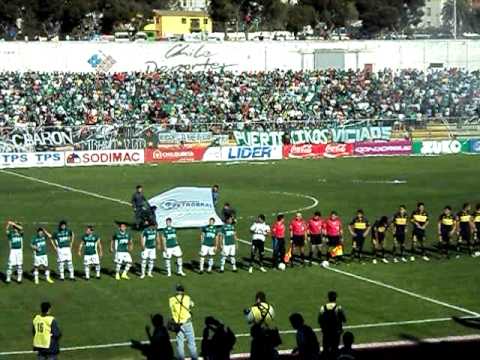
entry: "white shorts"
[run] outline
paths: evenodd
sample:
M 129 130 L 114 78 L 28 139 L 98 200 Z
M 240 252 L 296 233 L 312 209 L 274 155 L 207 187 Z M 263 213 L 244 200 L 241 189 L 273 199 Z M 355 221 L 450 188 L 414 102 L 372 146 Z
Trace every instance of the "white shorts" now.
M 114 262 L 118 264 L 128 263 L 132 263 L 132 258 L 129 252 L 118 252 L 115 254 L 115 258 Z
M 165 259 L 169 259 L 173 256 L 178 258 L 183 256 L 182 250 L 181 250 L 180 246 L 176 246 L 171 248 L 165 248 L 167 249 L 163 252 L 163 256 Z
M 94 265 L 98 265 L 100 264 L 100 260 L 98 254 L 94 254 L 96 255 L 84 255 L 84 265 L 87 266 Z
M 9 267 L 16 266 L 22 266 L 23 264 L 23 249 L 11 249 L 10 252 L 8 261 L 8 265 Z
M 222 251 L 222 255 L 225 256 L 232 256 L 232 257 L 236 255 L 236 245 L 224 245 Z
M 66 247 L 64 248 L 58 248 L 57 251 L 57 262 L 72 262 L 72 252 L 70 247 Z
M 214 246 L 208 246 L 202 245 L 200 251 L 200 256 L 203 257 L 208 255 L 209 256 L 214 256 L 215 254 L 215 250 L 216 250 Z
M 48 267 L 48 257 L 47 255 L 43 255 L 39 256 L 34 255 L 34 267 L 39 267 L 41 266 Z
M 147 260 L 147 259 L 151 260 L 155 260 L 156 258 L 156 249 L 154 248 L 146 248 L 146 249 L 142 251 L 141 256 L 142 260 Z

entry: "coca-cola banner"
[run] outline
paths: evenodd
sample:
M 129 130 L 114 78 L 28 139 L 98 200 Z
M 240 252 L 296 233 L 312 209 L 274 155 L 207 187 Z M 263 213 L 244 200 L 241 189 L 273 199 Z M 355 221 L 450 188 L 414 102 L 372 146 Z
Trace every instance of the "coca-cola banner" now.
M 354 144 L 354 155 L 361 156 L 368 156 L 391 155 L 410 155 L 412 152 L 412 143 L 410 140 L 402 139 L 400 140 L 385 141 L 371 142 L 359 142 Z
M 328 144 L 314 144 L 292 145 L 283 145 L 283 157 L 287 159 L 290 158 L 306 158 L 321 157 L 334 158 L 353 155 L 354 144 L 342 144 L 330 143 Z
M 145 149 L 145 162 L 148 163 L 173 162 L 186 162 L 201 161 L 208 147 L 204 146 L 184 145 L 182 146 L 160 146 L 157 148 L 149 148 Z

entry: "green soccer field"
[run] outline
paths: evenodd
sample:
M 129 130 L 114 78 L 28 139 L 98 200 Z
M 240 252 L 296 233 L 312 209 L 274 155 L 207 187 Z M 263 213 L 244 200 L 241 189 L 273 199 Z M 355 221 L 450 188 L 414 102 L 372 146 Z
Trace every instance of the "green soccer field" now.
M 433 254 L 432 260 L 396 264 L 346 263 L 326 270 L 318 266 L 289 269 L 285 272 L 270 269 L 267 273 L 241 271 L 235 274 L 228 270 L 225 274 L 199 275 L 190 269 L 198 264 L 199 230 L 180 230 L 179 237 L 186 264 L 187 278 L 167 278 L 161 271 L 165 266 L 159 257 L 154 278 L 141 280 L 134 274 L 129 281 L 115 281 L 110 272 L 114 266 L 109 252 L 101 261 L 104 272 L 101 280 L 47 283 L 42 281 L 36 286 L 31 279 L 32 256 L 28 245 L 34 229 L 40 225 L 52 231 L 59 220 L 66 219 L 79 237 L 86 224 L 94 224 L 106 250 L 115 227 L 114 220 L 132 221 L 131 208 L 120 202 L 72 191 L 76 189 L 128 202 L 136 184 L 142 183 L 149 198 L 176 185 L 210 186 L 217 182 L 221 187 L 221 202 L 228 201 L 236 208 L 239 217 L 238 232 L 242 239 L 249 239 L 248 229 L 254 215 L 265 213 L 270 224 L 276 212 L 291 212 L 304 208 L 304 216 L 311 216 L 316 198 L 322 213 L 337 210 L 345 223 L 349 223 L 357 208 L 363 208 L 370 222 L 383 215 L 392 215 L 400 203 L 405 203 L 410 213 L 417 201 L 424 201 L 432 220 L 428 232 L 430 246 L 436 242 L 436 220 L 443 206 L 450 204 L 457 212 L 463 201 L 478 202 L 479 158 L 472 156 L 426 158 L 379 158 L 285 161 L 237 165 L 199 164 L 181 164 L 135 167 L 40 169 L 0 171 L 0 184 L 4 190 L 0 194 L 0 220 L 15 219 L 25 225 L 24 261 L 27 278 L 21 285 L 0 283 L 0 352 L 31 350 L 31 320 L 42 300 L 50 301 L 64 335 L 60 345 L 65 348 L 124 343 L 132 339 L 145 340 L 144 327 L 153 313 L 159 312 L 169 318 L 167 304 L 176 283 L 181 281 L 195 302 L 194 321 L 197 336 L 201 336 L 202 322 L 206 315 L 214 315 L 231 327 L 239 336 L 234 352 L 248 352 L 249 339 L 245 334 L 249 330 L 241 311 L 252 304 L 255 291 L 264 290 L 277 312 L 276 324 L 282 330 L 289 330 L 288 317 L 291 312 L 301 312 L 309 324 L 317 328 L 316 317 L 328 290 L 336 289 L 358 343 L 403 339 L 407 335 L 421 338 L 469 334 L 473 331 L 448 320 L 452 315 L 465 316 L 480 313 L 480 259 L 466 256 L 446 261 Z M 126 346 L 65 351 L 61 359 L 141 359 L 140 355 Z M 0 252 L 3 274 L 8 256 L 7 241 L 2 234 Z M 0 359 L 34 359 L 32 354 L 10 355 L 0 353 Z M 139 237 L 135 233 L 134 262 L 140 263 Z M 284 349 L 292 348 L 292 334 L 284 334 Z M 239 261 L 249 253 L 248 245 L 240 244 Z M 83 261 L 75 254 L 76 271 L 83 274 Z M 55 256 L 50 248 L 50 268 L 55 269 Z M 65 185 L 72 189 L 61 188 L 53 184 Z M 391 248 L 391 235 L 386 246 Z

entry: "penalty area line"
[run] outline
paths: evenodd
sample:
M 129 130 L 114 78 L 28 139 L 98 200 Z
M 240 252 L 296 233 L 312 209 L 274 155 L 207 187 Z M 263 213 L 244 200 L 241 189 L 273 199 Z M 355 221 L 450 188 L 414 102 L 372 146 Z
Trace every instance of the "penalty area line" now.
M 417 320 L 413 320 L 389 322 L 385 322 L 365 324 L 361 324 L 345 326 L 344 329 L 349 330 L 371 328 L 389 327 L 435 323 L 448 322 L 453 320 L 449 317 L 444 317 L 442 318 L 434 318 Z M 79 346 L 65 347 L 61 349 L 62 352 L 86 350 L 90 350 L 121 347 L 129 347 L 132 342 L 120 342 L 116 343 Z M 17 355 L 34 354 L 33 350 L 29 350 L 25 351 L 18 351 L 0 352 L 0 356 L 10 356 Z M 381 347 L 384 343 L 381 342 L 377 343 L 372 343 L 357 345 L 357 347 Z M 279 332 L 283 335 L 294 334 L 296 330 L 285 330 Z M 250 337 L 250 333 L 242 333 L 240 334 L 236 334 L 236 337 L 241 338 L 245 338 Z M 471 336 L 459 336 L 455 339 L 462 340 L 471 338 Z M 470 316 L 462 317 L 463 319 L 474 318 Z M 314 331 L 319 332 L 320 328 L 315 328 Z M 202 337 L 197 337 L 196 340 L 201 341 Z M 175 338 L 170 341 L 175 342 Z

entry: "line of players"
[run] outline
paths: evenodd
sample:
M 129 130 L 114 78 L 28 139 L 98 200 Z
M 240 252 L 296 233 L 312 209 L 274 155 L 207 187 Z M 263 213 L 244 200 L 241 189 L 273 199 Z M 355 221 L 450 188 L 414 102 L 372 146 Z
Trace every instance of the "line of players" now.
M 401 206 L 391 219 L 384 215 L 371 226 L 362 210 L 358 210 L 356 215 L 347 227 L 352 237 L 352 257 L 361 260 L 366 239 L 370 233 L 375 254 L 374 264 L 380 260 L 387 263 L 384 243 L 388 231 L 392 231 L 394 242 L 392 253 L 394 262 L 406 261 L 406 241 L 409 223 L 412 223 L 411 248 L 411 261 L 415 260 L 415 255 L 419 252 L 423 259 L 429 261 L 425 245 L 426 237 L 426 229 L 430 221 L 423 203 L 418 203 L 416 209 L 409 216 L 405 207 Z M 322 218 L 320 212 L 316 212 L 310 220 L 304 221 L 300 213 L 296 214 L 288 226 L 292 251 L 298 253 L 301 263 L 305 263 L 305 244 L 310 243 L 310 259 L 321 258 L 321 250 L 327 245 L 330 249 L 326 252 L 327 260 L 336 261 L 331 250 L 343 245 L 343 226 L 340 217 L 333 210 L 326 219 Z M 60 280 L 65 280 L 65 267 L 71 280 L 75 280 L 72 253 L 74 247 L 75 235 L 68 227 L 66 221 L 61 221 L 56 231 L 52 235 L 45 228 L 38 228 L 30 243 L 34 254 L 34 280 L 37 285 L 39 281 L 39 270 L 43 270 L 47 282 L 52 283 L 48 262 L 47 250 L 49 241 L 56 253 Z M 441 252 L 448 258 L 453 236 L 457 235 L 457 252 L 464 246 L 472 256 L 479 255 L 475 248 L 479 246 L 480 222 L 480 203 L 476 207 L 476 211 L 472 214 L 470 204 L 464 204 L 461 211 L 454 215 L 450 206 L 446 206 L 438 220 L 437 227 Z M 175 257 L 177 274 L 183 277 L 183 254 L 177 238 L 176 230 L 172 225 L 172 219 L 168 218 L 162 231 L 157 230 L 156 224 L 150 224 L 140 233 L 141 257 L 141 278 L 152 277 L 157 250 L 162 251 L 168 277 L 172 274 L 171 259 Z M 237 236 L 234 219 L 230 216 L 221 227 L 215 226 L 215 220 L 211 218 L 208 225 L 202 228 L 199 268 L 199 273 L 207 272 L 212 273 L 216 252 L 221 251 L 220 272 L 224 271 L 226 260 L 230 261 L 233 272 L 237 271 L 236 260 Z M 279 215 L 271 227 L 266 224 L 264 215 L 259 215 L 255 222 L 250 228 L 252 235 L 252 247 L 249 272 L 253 273 L 253 265 L 258 254 L 259 265 L 262 272 L 266 271 L 263 265 L 264 244 L 268 235 L 272 236 L 274 254 L 273 258 L 274 266 L 285 264 L 285 251 L 286 227 L 284 215 Z M 129 279 L 128 273 L 132 265 L 133 239 L 125 223 L 120 223 L 110 242 L 110 250 L 114 255 L 116 280 Z M 85 278 L 90 280 L 90 267 L 94 268 L 96 277 L 100 278 L 101 270 L 100 260 L 103 255 L 102 242 L 92 226 L 88 226 L 85 231 L 78 246 L 78 256 L 84 255 Z M 23 229 L 21 225 L 9 220 L 6 225 L 6 232 L 10 247 L 6 278 L 7 283 L 11 281 L 12 274 L 16 269 L 18 283 L 22 281 L 23 267 Z
M 65 280 L 65 266 L 68 270 L 70 280 L 75 280 L 72 252 L 75 248 L 75 234 L 68 227 L 66 221 L 61 221 L 53 235 L 44 228 L 38 228 L 36 233 L 32 238 L 30 246 L 33 251 L 34 283 L 39 284 L 39 274 L 42 270 L 48 283 L 53 283 L 50 273 L 48 258 L 48 247 L 49 242 L 57 255 L 58 272 L 60 280 Z M 176 275 L 185 276 L 183 269 L 183 253 L 178 242 L 176 229 L 172 225 L 172 218 L 167 218 L 164 229 L 158 230 L 155 223 L 148 224 L 140 234 L 141 258 L 141 278 L 151 277 L 156 259 L 157 250 L 162 251 L 168 277 L 172 274 L 171 258 L 176 258 Z M 201 236 L 200 265 L 199 273 L 203 273 L 207 258 L 207 273 L 212 272 L 216 252 L 220 249 L 222 254 L 220 271 L 223 272 L 226 261 L 230 260 L 233 272 L 237 271 L 235 255 L 237 238 L 233 218 L 229 218 L 220 228 L 215 225 L 215 219 L 211 218 L 208 225 L 202 228 Z M 116 280 L 129 279 L 128 273 L 132 265 L 132 259 L 133 241 L 132 236 L 125 223 L 119 223 L 110 243 L 110 252 L 114 254 L 115 272 Z M 83 254 L 85 275 L 86 280 L 90 280 L 90 267 L 94 268 L 97 280 L 101 275 L 101 265 L 100 261 L 104 252 L 100 237 L 94 230 L 93 226 L 88 226 L 82 236 L 77 249 L 79 257 Z M 21 224 L 11 221 L 7 221 L 6 232 L 10 248 L 6 277 L 6 282 L 10 283 L 14 270 L 17 275 L 17 282 L 22 282 L 23 272 L 23 228 Z
M 430 222 L 429 216 L 425 209 L 424 203 L 419 202 L 415 210 L 409 215 L 404 205 L 399 206 L 398 210 L 392 217 L 382 216 L 371 225 L 365 216 L 363 210 L 357 210 L 356 215 L 347 227 L 352 239 L 352 249 L 351 258 L 361 260 L 364 254 L 364 245 L 370 233 L 374 252 L 373 264 L 380 262 L 389 263 L 386 255 L 385 240 L 389 230 L 393 235 L 393 244 L 392 253 L 394 262 L 407 262 L 406 251 L 406 243 L 409 223 L 412 225 L 411 238 L 410 261 L 415 261 L 415 255 L 419 254 L 425 261 L 429 261 L 426 245 L 426 229 Z M 333 250 L 341 248 L 340 253 L 343 254 L 343 229 L 342 222 L 334 210 L 327 219 L 323 219 L 318 211 L 307 223 L 301 218 L 301 214 L 297 214 L 290 224 L 290 235 L 292 250 L 297 250 L 301 262 L 305 264 L 305 245 L 309 239 L 310 245 L 310 261 L 314 255 L 319 256 L 323 247 L 328 246 L 326 261 L 335 261 L 336 255 Z M 439 245 L 439 252 L 449 259 L 453 240 L 456 235 L 456 246 L 457 255 L 466 248 L 468 254 L 475 257 L 480 255 L 479 249 L 480 243 L 480 204 L 476 205 L 476 210 L 472 213 L 470 204 L 465 203 L 457 214 L 453 214 L 451 206 L 445 206 L 437 222 L 437 229 Z M 283 239 L 285 235 L 284 220 L 280 214 L 272 227 L 272 237 L 277 240 L 277 246 L 274 239 L 274 253 L 279 254 L 273 258 L 279 262 L 284 251 Z

